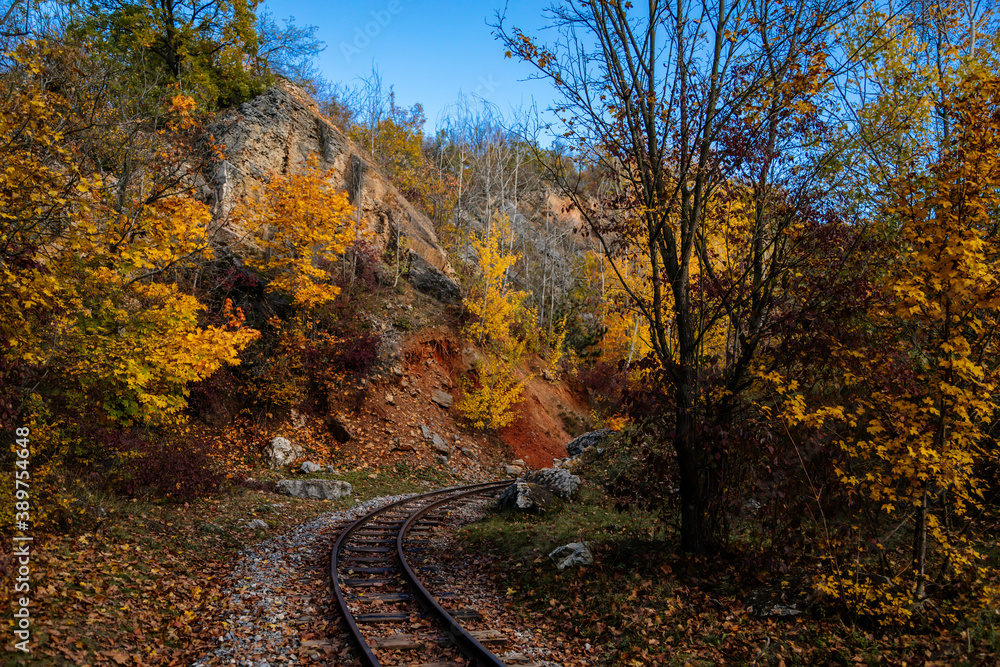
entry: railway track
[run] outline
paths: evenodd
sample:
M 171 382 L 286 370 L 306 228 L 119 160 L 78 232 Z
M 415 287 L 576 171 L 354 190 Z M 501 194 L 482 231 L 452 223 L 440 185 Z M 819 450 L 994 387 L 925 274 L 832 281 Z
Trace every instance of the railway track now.
M 478 610 L 464 607 L 462 599 L 449 589 L 449 583 L 425 557 L 434 539 L 434 533 L 447 523 L 449 514 L 484 497 L 498 494 L 510 482 L 495 482 L 440 490 L 401 500 L 367 514 L 346 527 L 338 537 L 331 552 L 331 577 L 338 607 L 355 642 L 361 664 L 367 667 L 398 665 L 429 667 L 462 667 L 468 665 L 487 667 L 532 667 L 536 664 L 521 656 L 509 656 L 506 663 L 493 653 L 507 645 L 507 638 L 495 629 L 488 628 L 489 622 Z

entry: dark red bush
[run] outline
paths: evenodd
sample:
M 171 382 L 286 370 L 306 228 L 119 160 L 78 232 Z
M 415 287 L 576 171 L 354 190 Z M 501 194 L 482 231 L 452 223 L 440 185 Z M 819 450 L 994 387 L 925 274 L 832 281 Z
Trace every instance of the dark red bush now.
M 617 365 L 613 365 L 602 361 L 580 369 L 577 374 L 577 379 L 587 390 L 592 406 L 605 416 L 614 415 L 621 407 L 627 381 L 624 371 Z
M 106 444 L 113 447 L 116 453 L 116 460 L 108 480 L 113 491 L 134 497 L 146 497 L 182 500 L 203 496 L 218 491 L 225 478 L 214 462 L 207 454 L 201 442 L 188 440 L 155 438 L 139 431 L 122 432 L 105 430 Z

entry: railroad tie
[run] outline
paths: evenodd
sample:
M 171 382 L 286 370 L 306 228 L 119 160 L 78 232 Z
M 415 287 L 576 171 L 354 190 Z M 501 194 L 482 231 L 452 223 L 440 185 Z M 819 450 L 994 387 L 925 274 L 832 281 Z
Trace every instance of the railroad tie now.
M 411 613 L 401 612 L 392 612 L 388 613 L 379 613 L 359 614 L 354 617 L 357 623 L 371 624 L 372 623 L 406 623 L 410 621 L 411 617 Z
M 481 644 L 485 646 L 489 646 L 500 647 L 504 646 L 509 642 L 508 638 L 499 631 L 494 629 L 471 631 L 468 633 Z
M 398 650 L 402 651 L 415 650 L 422 650 L 425 646 L 428 640 L 409 634 L 395 634 L 384 637 L 374 637 L 370 638 L 369 642 L 372 647 L 387 650 Z
M 511 667 L 540 667 L 539 664 L 524 654 L 518 653 L 509 653 L 501 657 L 505 664 Z
M 387 585 L 397 583 L 392 579 L 376 578 L 370 579 L 348 578 L 343 580 L 343 585 L 349 587 L 357 588 L 362 587 L 373 587 Z
M 411 595 L 407 593 L 378 593 L 374 594 L 364 594 L 347 596 L 347 601 L 367 601 L 378 600 L 386 602 L 400 602 L 407 601 L 412 599 Z
M 344 571 L 350 574 L 366 574 L 387 573 L 396 572 L 397 568 L 386 566 L 379 567 L 367 566 L 345 566 Z
M 463 621 L 482 620 L 483 616 L 478 610 L 468 608 L 450 612 L 451 616 L 457 620 Z

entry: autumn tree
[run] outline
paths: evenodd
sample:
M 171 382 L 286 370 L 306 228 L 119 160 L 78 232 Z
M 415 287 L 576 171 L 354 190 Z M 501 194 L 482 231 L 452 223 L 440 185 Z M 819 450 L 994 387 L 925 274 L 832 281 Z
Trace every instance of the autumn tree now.
M 852 12 L 853 4 L 820 0 L 793 5 L 713 2 L 650 3 L 641 5 L 600 0 L 568 0 L 550 9 L 551 22 L 560 30 L 560 39 L 548 47 L 499 19 L 497 33 L 511 54 L 533 64 L 562 96 L 555 111 L 563 121 L 564 136 L 576 158 L 614 175 L 620 214 L 612 220 L 588 202 L 582 179 L 562 162 L 550 163 L 549 175 L 580 210 L 613 261 L 615 238 L 625 238 L 648 262 L 649 294 L 629 295 L 650 327 L 650 343 L 674 404 L 671 428 L 681 496 L 681 541 L 684 551 L 709 551 L 724 538 L 724 524 L 717 503 L 726 452 L 707 434 L 730 429 L 742 395 L 755 383 L 752 367 L 774 318 L 773 301 L 787 267 L 787 231 L 807 214 L 808 202 L 822 198 L 824 169 L 832 158 L 823 139 L 827 109 L 820 94 L 833 75 L 828 64 L 831 29 Z M 713 275 L 713 251 L 704 220 L 713 203 L 725 197 L 723 185 L 747 199 L 738 266 L 726 276 Z M 725 352 L 712 362 L 704 352 L 705 339 L 720 321 L 731 329 Z M 706 302 L 695 278 L 694 266 L 702 267 L 697 279 L 723 297 Z M 709 377 L 719 378 L 722 391 L 710 392 Z
M 259 194 L 259 202 L 248 205 L 246 213 L 249 225 L 259 240 L 261 252 L 248 260 L 248 264 L 264 273 L 268 280 L 268 289 L 289 295 L 297 306 L 307 309 L 331 302 L 340 291 L 333 279 L 332 266 L 357 237 L 357 227 L 354 211 L 345 192 L 336 190 L 330 183 L 334 176 L 332 171 L 321 172 L 313 163 L 293 174 L 273 176 Z
M 6 359 L 40 370 L 48 379 L 41 386 L 86 404 L 96 400 L 107 420 L 127 425 L 175 420 L 184 405 L 187 384 L 210 374 L 221 365 L 236 362 L 236 355 L 256 334 L 249 330 L 198 326 L 201 303 L 160 278 L 211 252 L 209 207 L 159 180 L 151 168 L 142 179 L 136 174 L 101 174 L 87 159 L 80 146 L 66 143 L 66 134 L 93 121 L 100 108 L 92 108 L 83 115 L 63 95 L 47 90 L 44 82 L 52 77 L 56 55 L 49 46 L 41 45 L 19 52 L 23 78 L 4 99 L 0 119 L 6 169 L 3 176 L 0 242 L 4 293 L 3 337 L 7 342 Z M 170 134 L 184 132 L 194 101 L 180 96 L 172 99 L 161 132 L 153 134 L 157 154 L 165 152 Z
M 282 76 L 296 84 L 311 87 L 322 85 L 320 76 L 316 70 L 314 59 L 325 49 L 325 43 L 315 37 L 319 27 L 313 25 L 301 26 L 296 24 L 293 16 L 278 23 L 269 10 L 265 9 L 258 15 L 256 28 L 258 39 L 257 57 L 261 59 L 272 73 Z
M 479 346 L 484 354 L 477 365 L 475 385 L 466 387 L 458 408 L 476 428 L 495 430 L 508 425 L 516 417 L 511 408 L 519 401 L 527 380 L 517 380 L 516 373 L 526 351 L 526 344 L 517 334 L 515 327 L 519 320 L 523 322 L 527 313 L 522 304 L 527 294 L 512 290 L 505 279 L 505 273 L 519 257 L 505 253 L 503 244 L 509 222 L 504 217 L 497 217 L 489 230 L 474 242 L 480 273 L 466 302 L 472 322 L 465 328 L 464 335 Z

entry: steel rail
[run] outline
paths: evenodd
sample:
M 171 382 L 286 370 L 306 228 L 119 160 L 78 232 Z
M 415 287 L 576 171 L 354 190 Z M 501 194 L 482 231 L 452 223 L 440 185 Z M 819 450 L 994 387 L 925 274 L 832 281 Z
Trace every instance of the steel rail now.
M 338 573 L 338 563 L 340 551 L 351 534 L 364 525 L 395 508 L 434 497 L 447 494 L 445 502 L 461 496 L 485 492 L 493 488 L 500 489 L 509 482 L 489 482 L 460 487 L 452 487 L 410 497 L 388 504 L 357 519 L 341 532 L 332 549 L 331 557 L 330 574 L 338 608 L 346 623 L 349 633 L 353 636 L 360 651 L 359 659 L 365 667 L 381 667 L 381 664 L 366 641 L 349 608 L 343 592 Z M 396 560 L 402 564 L 403 560 L 397 546 Z
M 499 658 L 485 647 L 463 627 L 440 603 L 434 595 L 429 592 L 419 579 L 407 560 L 403 548 L 406 535 L 413 526 L 426 514 L 457 499 L 486 492 L 491 489 L 478 489 L 465 492 L 433 503 L 412 514 L 403 525 L 397 536 L 397 556 L 404 575 L 418 603 L 437 617 L 445 627 L 447 633 L 460 651 L 473 661 L 474 665 L 485 667 L 507 667 Z

